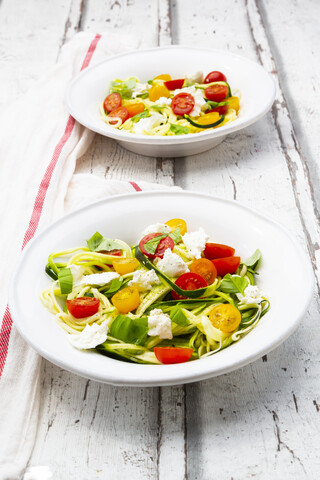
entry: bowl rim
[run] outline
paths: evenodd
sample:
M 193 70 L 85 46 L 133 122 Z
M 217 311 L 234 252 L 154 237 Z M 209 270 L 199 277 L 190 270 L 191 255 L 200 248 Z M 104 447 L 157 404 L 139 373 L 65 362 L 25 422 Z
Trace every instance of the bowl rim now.
M 120 194 L 104 198 L 74 210 L 61 217 L 44 228 L 31 240 L 23 251 L 12 274 L 9 289 L 9 306 L 15 326 L 24 339 L 42 356 L 54 364 L 80 376 L 108 384 L 128 386 L 163 386 L 194 382 L 206 379 L 236 370 L 260 358 L 276 348 L 292 334 L 301 321 L 311 301 L 314 291 L 314 276 L 310 261 L 304 250 L 289 231 L 284 226 L 265 215 L 237 201 L 211 195 L 187 190 L 177 191 L 156 191 L 149 191 Z M 78 212 L 83 212 L 105 202 L 126 198 L 130 200 L 138 196 L 151 197 L 156 194 L 162 196 L 169 193 L 175 196 L 184 195 L 208 199 L 233 205 L 258 217 L 280 230 L 294 246 L 305 267 L 304 270 L 306 290 L 307 294 L 301 301 L 300 307 L 294 320 L 286 330 L 279 337 L 270 339 L 266 344 L 260 345 L 253 351 L 248 353 L 239 361 L 233 362 L 215 369 L 200 360 L 196 362 L 199 367 L 196 372 L 189 372 L 182 367 L 180 371 L 170 375 L 170 365 L 155 366 L 166 375 L 160 375 L 158 380 L 148 375 L 143 376 L 138 372 L 141 365 L 137 365 L 137 372 L 129 378 L 114 377 L 112 373 L 108 375 L 108 368 L 103 375 L 101 371 L 93 373 L 92 369 L 82 365 L 78 369 L 68 360 L 62 360 L 54 353 L 49 352 L 29 336 L 22 319 L 17 320 L 18 314 L 15 299 L 15 281 L 25 257 L 38 239 L 55 228 L 56 225 L 63 222 Z M 156 367 L 151 365 L 143 365 L 143 367 Z M 142 367 L 141 372 L 145 370 Z
M 275 99 L 276 91 L 275 81 L 270 73 L 268 72 L 258 63 L 238 54 L 224 50 L 183 45 L 169 45 L 161 47 L 155 47 L 147 49 L 130 50 L 130 51 L 107 57 L 94 65 L 88 67 L 83 70 L 70 81 L 67 85 L 64 98 L 66 106 L 70 114 L 82 125 L 95 132 L 122 142 L 135 143 L 147 145 L 176 145 L 201 142 L 207 140 L 220 137 L 239 130 L 248 126 L 255 122 L 264 116 L 271 107 Z M 195 135 L 157 136 L 151 136 L 121 131 L 114 129 L 110 131 L 98 126 L 93 127 L 92 123 L 87 121 L 86 117 L 79 115 L 77 109 L 73 104 L 71 100 L 71 94 L 74 87 L 82 78 L 92 71 L 98 69 L 104 64 L 119 58 L 123 58 L 139 54 L 150 53 L 158 51 L 175 50 L 179 50 L 198 51 L 228 55 L 226 56 L 240 60 L 255 66 L 262 71 L 266 78 L 268 78 L 270 87 L 267 100 L 264 107 L 256 114 L 240 120 L 240 123 L 236 120 L 219 128 L 209 131 L 201 132 Z

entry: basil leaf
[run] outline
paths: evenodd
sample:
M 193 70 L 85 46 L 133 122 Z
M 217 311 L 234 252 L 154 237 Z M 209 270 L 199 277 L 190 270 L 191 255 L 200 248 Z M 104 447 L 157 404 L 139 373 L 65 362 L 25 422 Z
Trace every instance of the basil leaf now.
M 147 338 L 148 328 L 148 321 L 147 317 L 143 317 L 135 319 L 133 319 L 125 315 L 118 315 L 112 323 L 110 329 L 110 336 L 123 341 L 123 342 L 138 345 L 144 344 Z
M 174 124 L 170 124 L 170 128 L 169 130 L 173 132 L 176 135 L 188 134 L 190 131 L 190 129 L 188 127 Z
M 115 92 L 119 93 L 120 94 L 122 98 L 130 99 L 132 96 L 132 91 L 135 87 L 136 83 L 136 81 L 134 78 L 130 78 L 130 79 L 123 81 L 119 79 L 113 80 L 115 81 L 110 82 L 110 93 Z
M 154 254 L 159 244 L 162 239 L 167 237 L 167 235 L 158 235 L 149 240 L 144 244 L 144 248 L 148 253 L 153 254 Z
M 154 84 L 153 83 L 153 80 L 149 80 L 146 82 L 150 85 Z
M 247 287 L 249 283 L 247 279 L 243 277 L 236 275 L 226 274 L 228 275 L 225 275 L 220 285 L 219 290 L 220 290 L 225 293 L 240 293 L 244 294 L 244 291 L 246 287 Z
M 253 254 L 252 256 L 251 256 L 247 259 L 243 261 L 241 262 L 248 267 L 252 268 L 254 270 L 256 269 L 262 257 L 261 252 L 258 248 Z
M 103 237 L 99 232 L 96 232 L 88 241 L 87 239 L 87 244 L 88 248 L 92 251 L 102 251 L 100 250 L 111 251 L 117 249 L 121 249 L 121 247 L 118 243 L 111 239 Z
M 178 325 L 182 326 L 186 326 L 189 325 L 189 321 L 185 314 L 177 304 L 172 310 L 170 316 L 171 320 Z
M 58 277 L 60 288 L 62 294 L 67 294 L 71 292 L 73 287 L 73 277 L 70 268 L 63 268 L 59 270 Z
M 135 123 L 139 121 L 140 119 L 145 118 L 150 116 L 149 112 L 146 110 L 136 115 L 131 118 L 132 122 Z
M 182 241 L 182 237 L 180 232 L 180 228 L 178 227 L 174 230 L 168 235 L 174 242 L 176 244 L 180 243 Z
M 122 277 L 120 277 L 112 280 L 109 286 L 106 288 L 101 289 L 100 292 L 107 296 L 112 295 L 118 291 L 121 287 L 124 281 Z
M 144 93 L 136 95 L 137 98 L 141 98 L 144 99 L 148 98 L 149 95 L 148 92 L 144 92 Z

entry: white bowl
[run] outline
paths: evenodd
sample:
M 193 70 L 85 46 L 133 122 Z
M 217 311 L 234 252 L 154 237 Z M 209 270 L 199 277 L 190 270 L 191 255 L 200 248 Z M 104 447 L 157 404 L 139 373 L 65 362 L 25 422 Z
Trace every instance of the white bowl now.
M 182 46 L 169 46 L 147 50 L 141 50 L 110 57 L 98 64 L 84 70 L 70 83 L 67 89 L 65 98 L 67 107 L 72 116 L 83 125 L 92 130 L 108 137 L 115 139 L 120 145 L 133 152 L 148 156 L 177 157 L 199 153 L 214 147 L 222 141 L 228 133 L 237 131 L 253 123 L 259 119 L 270 109 L 275 97 L 275 86 L 272 78 L 260 65 L 240 56 L 224 51 Z M 222 71 L 226 76 L 231 88 L 238 88 L 242 93 L 240 114 L 235 121 L 216 129 L 195 134 L 163 137 L 140 135 L 118 130 L 106 124 L 100 117 L 99 105 L 107 95 L 110 81 L 116 78 L 124 79 L 130 76 L 137 76 L 141 82 L 145 82 L 161 73 L 170 73 L 173 79 L 200 71 L 206 74 L 213 70 Z
M 116 385 L 147 386 L 168 385 L 192 382 L 226 373 L 254 361 L 276 347 L 292 333 L 304 316 L 313 292 L 313 275 L 308 259 L 292 237 L 279 225 L 239 203 L 191 192 L 150 192 L 115 196 L 90 205 L 65 216 L 45 229 L 27 245 L 14 273 L 10 288 L 9 303 L 14 322 L 24 339 L 44 357 L 59 366 L 87 378 Z M 259 247 L 264 257 L 257 283 L 271 302 L 271 308 L 253 331 L 236 343 L 208 358 L 176 365 L 144 365 L 127 363 L 106 357 L 93 351 L 79 351 L 69 344 L 66 333 L 56 323 L 53 315 L 44 308 L 39 299 L 39 292 L 51 283 L 44 271 L 48 256 L 52 252 L 81 245 L 97 231 L 107 236 L 123 239 L 129 243 L 135 244 L 139 233 L 149 224 L 166 221 L 171 218 L 185 218 L 191 231 L 202 225 L 215 242 L 232 245 L 243 259 L 249 256 Z

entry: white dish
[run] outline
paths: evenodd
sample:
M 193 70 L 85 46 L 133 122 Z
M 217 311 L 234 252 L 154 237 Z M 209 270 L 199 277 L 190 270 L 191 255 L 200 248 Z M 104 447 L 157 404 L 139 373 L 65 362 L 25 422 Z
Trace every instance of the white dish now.
M 115 139 L 122 146 L 133 152 L 148 156 L 176 157 L 190 155 L 202 152 L 214 147 L 222 141 L 228 133 L 237 131 L 253 123 L 259 119 L 270 109 L 275 97 L 275 86 L 272 78 L 260 65 L 240 56 L 224 51 L 182 46 L 170 46 L 146 50 L 140 50 L 111 57 L 94 66 L 86 69 L 77 76 L 68 86 L 65 98 L 67 107 L 72 116 L 83 125 L 92 130 L 106 136 Z M 161 137 L 140 135 L 118 130 L 104 123 L 100 116 L 99 106 L 108 93 L 109 82 L 117 77 L 122 79 L 132 76 L 137 76 L 139 80 L 144 82 L 161 73 L 170 73 L 173 78 L 180 78 L 185 75 L 194 73 L 199 70 L 206 74 L 213 70 L 220 70 L 226 75 L 231 87 L 239 89 L 242 95 L 240 114 L 234 122 L 213 130 L 190 135 L 182 135 L 171 137 Z
M 27 245 L 14 273 L 10 288 L 9 305 L 16 326 L 26 341 L 44 357 L 59 366 L 84 377 L 115 385 L 152 386 L 178 384 L 192 382 L 226 373 L 252 362 L 276 347 L 292 333 L 304 316 L 313 292 L 313 275 L 308 259 L 292 237 L 279 225 L 239 203 L 191 192 L 150 192 L 115 196 L 90 205 L 65 216 L 49 226 Z M 39 298 L 39 292 L 51 283 L 44 271 L 48 256 L 51 252 L 81 245 L 97 231 L 107 236 L 123 239 L 129 243 L 135 244 L 138 236 L 146 225 L 178 217 L 186 219 L 190 231 L 202 226 L 216 242 L 232 245 L 242 258 L 249 257 L 257 247 L 262 251 L 263 261 L 257 282 L 271 302 L 271 309 L 261 320 L 257 327 L 238 342 L 210 357 L 183 364 L 154 366 L 127 363 L 106 357 L 93 351 L 78 351 L 69 344 L 66 333 L 56 323 L 54 317 L 42 305 Z

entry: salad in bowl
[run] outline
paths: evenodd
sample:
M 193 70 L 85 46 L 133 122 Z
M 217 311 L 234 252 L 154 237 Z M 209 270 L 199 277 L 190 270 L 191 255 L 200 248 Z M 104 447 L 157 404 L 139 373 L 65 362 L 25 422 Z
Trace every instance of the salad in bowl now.
M 101 118 L 104 122 L 113 127 L 126 132 L 143 135 L 169 136 L 193 134 L 220 127 L 235 120 L 240 109 L 239 91 L 230 88 L 225 75 L 219 71 L 212 71 L 205 76 L 199 71 L 192 75 L 187 75 L 182 78 L 173 78 L 168 74 L 161 74 L 146 82 L 142 82 L 136 77 L 131 77 L 124 79 L 115 79 L 110 82 L 108 94 L 100 105 Z
M 184 219 L 171 219 L 166 222 L 149 225 L 141 234 L 134 246 L 128 245 L 125 241 L 106 237 L 97 232 L 88 240 L 86 245 L 52 253 L 49 257 L 45 270 L 53 281 L 41 294 L 42 303 L 55 317 L 57 322 L 67 333 L 69 342 L 76 348 L 82 350 L 93 350 L 116 359 L 143 364 L 174 364 L 205 358 L 212 355 L 238 341 L 255 327 L 268 310 L 270 303 L 258 286 L 255 279 L 261 258 L 260 250 L 256 250 L 251 257 L 245 260 L 236 255 L 234 247 L 215 243 L 201 227 L 190 232 Z

